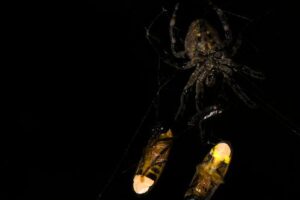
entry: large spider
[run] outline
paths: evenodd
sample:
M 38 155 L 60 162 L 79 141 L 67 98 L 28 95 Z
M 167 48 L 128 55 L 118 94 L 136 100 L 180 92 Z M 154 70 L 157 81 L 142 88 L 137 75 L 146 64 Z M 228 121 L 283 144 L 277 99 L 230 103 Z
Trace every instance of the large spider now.
M 172 63 L 172 65 L 178 69 L 183 70 L 194 68 L 194 70 L 183 89 L 180 100 L 180 104 L 175 117 L 176 120 L 183 112 L 185 107 L 185 98 L 191 88 L 195 86 L 195 105 L 198 114 L 201 114 L 206 109 L 203 104 L 204 91 L 205 87 L 211 87 L 215 85 L 217 76 L 221 75 L 223 82 L 228 85 L 237 96 L 250 107 L 254 107 L 255 103 L 247 96 L 233 78 L 233 73 L 240 73 L 258 79 L 263 79 L 264 75 L 260 72 L 255 71 L 244 65 L 239 65 L 233 62 L 231 58 L 237 51 L 239 44 L 238 40 L 233 45 L 232 34 L 225 16 L 224 15 L 223 11 L 211 3 L 210 4 L 217 15 L 222 25 L 225 35 L 224 39 L 222 40 L 215 29 L 204 19 L 197 19 L 193 21 L 189 27 L 185 38 L 183 51 L 177 51 L 175 46 L 176 46 L 175 30 L 176 15 L 179 5 L 177 2 L 170 23 L 169 31 L 171 42 L 171 49 L 172 53 L 176 58 L 183 59 L 188 59 L 188 62 L 182 66 Z M 208 115 L 213 112 L 218 113 L 217 108 L 213 105 L 209 110 Z

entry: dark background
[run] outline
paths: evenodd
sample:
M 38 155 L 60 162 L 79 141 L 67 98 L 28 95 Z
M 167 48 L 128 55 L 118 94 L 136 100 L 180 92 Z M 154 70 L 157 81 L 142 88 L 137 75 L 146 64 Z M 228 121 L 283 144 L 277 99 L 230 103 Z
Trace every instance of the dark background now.
M 32 2 L 20 3 L 16 1 L 3 6 L 2 28 L 4 48 L 2 70 L 2 92 L 4 121 L 1 142 L 1 181 L 4 185 L 0 199 L 96 199 L 120 160 L 129 142 L 145 113 L 157 89 L 157 56 L 146 40 L 144 27 L 149 25 L 163 7 L 172 12 L 175 2 L 165 1 L 158 3 L 151 1 L 125 1 L 106 3 L 87 2 L 83 3 L 71 3 L 54 2 L 44 3 Z M 232 164 L 224 183 L 212 199 L 297 199 L 299 195 L 300 162 L 299 153 L 300 138 L 296 135 L 263 105 L 251 111 L 232 95 L 233 107 L 219 123 L 217 130 L 223 132 L 221 138 L 231 141 L 234 152 Z M 252 19 L 252 23 L 232 15 L 227 15 L 235 36 L 242 31 L 243 44 L 236 59 L 239 63 L 246 64 L 265 73 L 266 80 L 257 84 L 261 92 L 256 92 L 299 128 L 299 60 L 298 49 L 299 45 L 298 16 L 296 1 L 282 1 L 277 3 L 268 0 L 262 1 L 257 0 L 245 1 L 230 0 L 215 2 L 218 6 L 227 11 Z M 165 172 L 151 194 L 145 197 L 136 197 L 131 188 L 133 175 L 144 145 L 150 135 L 150 128 L 154 123 L 154 117 L 150 114 L 137 137 L 113 182 L 103 195 L 103 199 L 181 199 L 191 179 L 196 165 L 204 156 L 209 147 L 200 147 L 197 136 L 191 134 L 176 143 Z M 202 1 L 184 1 L 178 13 L 178 26 L 185 30 L 191 20 L 206 9 Z M 170 105 L 170 117 L 180 98 L 170 85 L 165 92 L 164 97 L 165 105 Z M 166 16 L 153 34 L 160 35 L 162 40 L 167 40 L 168 22 Z M 161 65 L 166 71 L 175 72 L 169 66 Z M 184 83 L 187 76 L 179 76 L 178 81 Z M 178 91 L 184 86 L 178 83 Z

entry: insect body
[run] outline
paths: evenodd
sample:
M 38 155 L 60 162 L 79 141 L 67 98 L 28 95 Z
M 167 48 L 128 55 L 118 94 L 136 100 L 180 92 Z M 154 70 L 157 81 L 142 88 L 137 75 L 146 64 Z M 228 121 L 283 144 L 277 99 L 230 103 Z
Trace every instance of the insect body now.
M 157 180 L 158 180 L 167 161 L 170 150 L 173 143 L 173 134 L 170 129 L 165 131 L 160 127 L 153 130 L 154 134 L 150 139 L 145 149 L 144 148 L 144 153 L 139 163 L 133 182 L 133 187 L 134 191 L 138 194 L 143 194 L 149 191 L 150 188 L 153 187 Z
M 202 163 L 199 164 L 196 168 L 196 172 L 191 182 L 190 187 L 187 191 L 185 195 L 185 199 L 189 199 L 206 200 L 210 198 L 214 193 L 221 183 L 223 183 L 224 176 L 225 176 L 229 166 L 231 160 L 232 154 L 231 149 L 228 143 L 224 142 L 220 142 L 212 148 L 210 152 L 207 154 Z

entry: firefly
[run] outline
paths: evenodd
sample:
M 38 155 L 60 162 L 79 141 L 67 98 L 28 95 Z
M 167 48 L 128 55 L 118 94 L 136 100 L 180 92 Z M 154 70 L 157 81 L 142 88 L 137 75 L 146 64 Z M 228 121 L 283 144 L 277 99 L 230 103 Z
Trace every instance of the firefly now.
M 196 167 L 196 171 L 194 176 L 191 182 L 190 186 L 185 195 L 185 200 L 206 200 L 210 199 L 217 189 L 224 181 L 224 176 L 226 175 L 231 159 L 232 155 L 232 151 L 230 145 L 226 142 L 221 142 L 216 144 L 205 157 L 202 163 L 201 163 Z
M 163 128 L 159 128 L 154 130 L 155 133 L 153 135 L 150 139 L 145 149 L 138 165 L 137 170 L 133 179 L 133 189 L 135 193 L 141 195 L 147 193 L 155 184 L 159 178 L 167 162 L 170 150 L 173 143 L 173 134 L 170 128 L 165 132 Z

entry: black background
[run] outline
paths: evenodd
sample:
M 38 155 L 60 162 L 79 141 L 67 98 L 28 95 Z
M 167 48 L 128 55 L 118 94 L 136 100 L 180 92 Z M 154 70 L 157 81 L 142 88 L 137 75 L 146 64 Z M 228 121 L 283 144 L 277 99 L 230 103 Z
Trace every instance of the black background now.
M 157 89 L 157 56 L 146 40 L 144 27 L 148 25 L 163 7 L 172 11 L 175 2 L 165 1 L 158 3 L 151 1 L 121 1 L 123 2 L 99 3 L 93 2 L 77 3 L 51 2 L 47 3 L 29 2 L 24 3 L 15 2 L 3 6 L 2 28 L 4 48 L 3 54 L 2 91 L 4 117 L 1 144 L 1 181 L 4 185 L 0 199 L 96 199 L 122 156 L 130 140 L 146 111 Z M 294 134 L 272 114 L 261 107 L 252 111 L 235 98 L 233 108 L 217 129 L 224 132 L 222 138 L 231 141 L 234 151 L 233 161 L 224 183 L 212 199 L 297 199 L 300 174 L 299 137 Z M 264 99 L 299 127 L 299 61 L 298 49 L 299 45 L 298 14 L 296 3 L 292 1 L 273 2 L 268 0 L 262 1 L 255 0 L 247 1 L 228 0 L 215 2 L 218 6 L 227 11 L 247 17 L 255 20 L 247 26 L 248 21 L 228 14 L 230 24 L 235 34 L 243 29 L 244 42 L 236 59 L 240 62 L 261 70 L 267 77 L 265 81 L 258 83 Z M 189 135 L 177 143 L 164 173 L 152 193 L 145 197 L 136 197 L 132 190 L 132 179 L 142 148 L 146 143 L 151 125 L 155 122 L 150 117 L 142 128 L 142 132 L 135 141 L 113 182 L 104 194 L 102 199 L 182 199 L 197 164 L 203 157 L 207 149 L 200 147 L 195 136 Z M 182 26 L 183 32 L 188 25 L 186 21 L 197 15 L 198 7 L 200 16 L 204 5 L 202 1 L 184 1 L 178 13 L 178 27 Z M 179 98 L 171 93 L 165 95 L 166 101 L 177 107 Z M 161 34 L 163 39 L 168 39 L 168 22 L 154 34 Z M 184 75 L 179 81 L 187 81 Z M 173 72 L 167 65 L 161 65 Z

